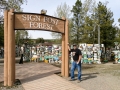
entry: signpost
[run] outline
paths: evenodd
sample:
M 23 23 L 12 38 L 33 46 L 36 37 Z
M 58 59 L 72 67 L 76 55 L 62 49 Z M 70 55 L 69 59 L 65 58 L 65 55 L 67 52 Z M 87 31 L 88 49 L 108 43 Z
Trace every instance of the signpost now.
M 14 15 L 15 19 L 15 29 L 22 30 L 47 30 L 55 32 L 64 33 L 65 31 L 64 32 L 65 24 L 65 20 L 56 18 L 49 16 L 41 14 L 37 14 L 27 13 L 15 13 L 15 17 Z
M 42 14 L 31 13 L 27 13 L 13 12 L 13 10 L 12 8 L 9 12 L 7 9 L 4 13 L 4 41 L 5 39 L 4 44 L 5 51 L 4 53 L 5 57 L 4 70 L 4 86 L 12 86 L 14 84 L 15 80 L 15 54 L 14 56 L 15 48 L 15 31 L 13 30 L 44 30 L 48 31 L 57 32 L 62 34 L 62 60 L 61 71 L 61 75 L 67 77 L 69 76 L 69 68 L 68 51 L 68 45 L 67 47 L 68 41 L 68 20 L 64 19 L 62 19 L 46 15 Z

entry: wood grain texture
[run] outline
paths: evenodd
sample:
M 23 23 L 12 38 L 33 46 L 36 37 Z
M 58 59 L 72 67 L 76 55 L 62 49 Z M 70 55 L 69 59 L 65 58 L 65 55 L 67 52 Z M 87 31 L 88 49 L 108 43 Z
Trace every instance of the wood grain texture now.
M 12 65 L 14 65 L 13 62 L 13 61 L 15 57 L 13 57 L 13 53 L 16 53 L 12 50 L 14 50 L 13 47 L 14 43 L 13 36 L 13 30 L 14 32 L 13 27 L 13 13 L 9 12 L 8 13 L 8 86 L 13 86 L 14 82 L 13 77 L 13 70 L 14 70 Z
M 62 34 L 62 58 L 61 71 L 61 75 L 64 76 L 65 76 L 65 34 Z
M 65 21 L 61 19 L 59 19 L 49 16 L 38 14 L 34 14 L 24 13 L 20 14 L 22 13 L 18 14 L 20 13 L 15 13 L 15 29 L 18 30 L 44 30 L 56 32 L 64 33 Z M 47 24 L 48 25 L 52 26 L 52 29 L 46 28 Z M 47 22 L 47 21 L 46 19 L 46 22 L 44 22 L 45 18 L 50 19 L 48 21 L 49 21 L 51 22 Z M 57 21 L 57 25 L 53 23 L 55 22 L 54 21 Z M 30 23 L 32 23 L 32 27 L 30 27 Z M 38 17 L 40 17 L 40 21 L 39 22 Z M 34 22 L 34 27 L 33 25 Z M 51 21 L 52 19 L 53 21 Z M 42 27 L 41 25 L 42 23 Z
M 65 77 L 69 77 L 69 59 L 68 56 L 69 58 L 68 45 L 68 32 L 69 34 L 68 29 L 68 20 L 66 20 L 65 27 Z
M 4 86 L 7 86 L 8 84 L 8 11 L 6 9 L 4 12 Z

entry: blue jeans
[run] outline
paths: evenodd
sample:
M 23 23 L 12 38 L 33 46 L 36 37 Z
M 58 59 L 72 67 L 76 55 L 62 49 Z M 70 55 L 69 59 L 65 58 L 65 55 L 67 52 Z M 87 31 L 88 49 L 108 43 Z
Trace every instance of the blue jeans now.
M 78 70 L 78 80 L 81 80 L 81 61 L 78 65 L 77 62 L 73 61 L 71 65 L 71 79 L 74 79 L 74 72 L 77 67 Z

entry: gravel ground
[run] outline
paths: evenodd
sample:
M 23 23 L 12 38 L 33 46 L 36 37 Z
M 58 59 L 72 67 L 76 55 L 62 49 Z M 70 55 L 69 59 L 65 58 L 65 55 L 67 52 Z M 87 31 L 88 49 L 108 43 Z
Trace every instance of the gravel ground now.
M 24 90 L 24 88 L 20 85 L 16 87 L 8 88 L 4 87 L 0 88 L 0 90 Z
M 72 83 L 76 84 L 81 87 L 85 89 L 86 90 L 120 90 L 120 84 L 119 86 L 120 82 L 120 64 L 119 64 L 105 63 L 107 64 L 103 64 L 97 65 L 98 64 L 94 65 L 96 64 L 86 65 L 82 65 L 82 81 L 79 83 L 76 82 L 78 81 L 72 81 Z M 76 77 L 77 80 L 77 71 L 75 71 Z M 65 78 L 68 80 L 71 78 Z
M 0 90 L 24 90 L 24 88 L 23 88 L 19 79 L 16 79 L 16 80 L 15 84 L 11 87 L 5 87 L 3 86 L 4 84 L 3 80 L 1 83 L 0 81 Z

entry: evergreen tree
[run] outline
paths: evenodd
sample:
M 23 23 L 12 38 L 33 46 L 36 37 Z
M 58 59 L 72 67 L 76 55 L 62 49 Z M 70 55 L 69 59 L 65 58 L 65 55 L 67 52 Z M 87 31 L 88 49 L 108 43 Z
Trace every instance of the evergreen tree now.
M 83 17 L 82 8 L 82 4 L 81 0 L 77 0 L 71 11 L 73 14 L 73 20 L 72 18 L 73 23 L 71 31 L 72 35 L 71 33 L 72 43 L 80 44 L 78 43 L 80 43 L 82 39 L 83 29 Z
M 84 30 L 84 34 L 82 39 L 84 42 L 82 43 L 87 43 L 91 44 L 94 43 L 93 38 L 94 38 L 93 31 L 94 27 L 93 26 L 93 21 L 90 16 L 86 16 L 88 17 L 85 17 Z
M 119 42 L 120 44 L 120 29 L 117 25 L 115 28 L 116 29 L 115 42 Z
M 100 25 L 100 33 L 101 43 L 105 45 L 105 47 L 109 47 L 114 44 L 115 34 L 116 34 L 116 30 L 113 26 L 114 19 L 113 18 L 113 12 L 111 12 L 111 10 L 107 8 L 106 4 L 104 4 L 100 2 L 99 2 L 96 9 L 97 9 L 95 13 L 95 18 L 97 19 L 95 23 L 97 24 L 95 25 Z
M 84 27 L 83 28 L 84 32 L 82 36 L 82 39 L 83 43 L 87 43 L 91 44 L 95 42 L 93 40 L 94 36 L 93 34 L 94 24 L 93 26 L 94 22 L 92 21 L 94 21 L 92 17 L 91 18 L 92 15 L 91 14 L 95 12 L 96 5 L 96 1 L 94 0 L 84 0 L 84 2 L 82 4 L 82 10 L 84 18 L 83 19 L 84 23 L 83 24 Z

